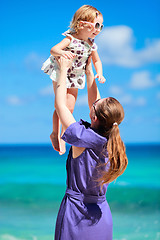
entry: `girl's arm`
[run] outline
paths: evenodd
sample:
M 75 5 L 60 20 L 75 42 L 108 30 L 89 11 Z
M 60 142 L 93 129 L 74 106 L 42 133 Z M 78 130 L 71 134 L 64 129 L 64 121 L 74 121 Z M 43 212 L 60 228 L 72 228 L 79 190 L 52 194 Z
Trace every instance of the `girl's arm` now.
M 65 49 L 68 45 L 69 47 L 70 41 L 71 43 L 71 38 L 67 37 L 65 38 L 59 43 L 53 47 L 52 47 L 50 51 L 51 55 L 56 56 L 61 56 L 65 58 L 71 59 L 74 55 L 74 54 L 69 51 L 62 50 Z
M 73 122 L 74 124 L 75 120 L 72 114 L 66 105 L 66 85 L 67 71 L 70 66 L 71 66 L 72 62 L 72 61 L 62 57 L 59 59 L 58 60 L 60 68 L 60 75 L 57 83 L 57 87 L 55 93 L 55 105 L 56 111 L 63 126 L 65 131 Z
M 88 97 L 88 101 L 89 109 L 91 109 L 93 103 L 98 99 L 100 99 L 100 94 L 95 80 L 92 68 L 91 59 L 91 55 L 88 60 L 88 62 L 86 66 L 86 71 L 87 83 Z
M 106 81 L 104 77 L 103 78 L 102 68 L 102 64 L 97 51 L 93 51 L 92 54 L 92 59 L 95 69 L 97 73 L 95 77 L 95 79 L 98 78 L 98 80 L 102 83 L 104 83 Z

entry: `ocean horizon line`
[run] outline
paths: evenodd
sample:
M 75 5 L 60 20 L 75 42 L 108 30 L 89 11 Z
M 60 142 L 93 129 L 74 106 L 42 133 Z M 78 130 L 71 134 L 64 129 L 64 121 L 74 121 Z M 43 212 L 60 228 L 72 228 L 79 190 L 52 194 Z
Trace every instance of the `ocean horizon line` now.
M 0 147 L 9 147 L 13 146 L 22 147 L 20 146 L 25 147 L 25 146 L 27 147 L 34 146 L 39 147 L 37 146 L 52 147 L 52 144 L 50 143 L 0 143 Z M 129 143 L 125 143 L 126 146 L 159 146 L 160 144 L 160 142 L 133 142 L 131 143 L 130 141 Z M 67 146 L 70 146 L 68 143 Z

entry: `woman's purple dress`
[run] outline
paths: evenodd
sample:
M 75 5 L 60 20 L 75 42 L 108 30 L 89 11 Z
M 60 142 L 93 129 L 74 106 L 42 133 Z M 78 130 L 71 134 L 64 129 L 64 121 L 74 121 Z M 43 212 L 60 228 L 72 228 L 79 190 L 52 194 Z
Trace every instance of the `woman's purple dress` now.
M 85 149 L 79 157 L 75 158 L 72 157 L 72 147 L 70 149 L 67 161 L 67 189 L 61 204 L 57 218 L 55 233 L 55 240 L 112 240 L 112 218 L 110 209 L 105 196 L 108 184 L 105 184 L 102 189 L 101 189 L 96 180 L 98 178 L 100 169 L 97 167 L 99 163 L 105 163 L 108 159 L 103 156 L 102 152 L 103 146 L 107 139 L 105 138 L 94 131 L 90 128 L 90 124 L 80 119 L 80 122 L 76 122 L 70 125 L 66 130 L 62 138 L 66 142 L 73 146 L 84 147 Z

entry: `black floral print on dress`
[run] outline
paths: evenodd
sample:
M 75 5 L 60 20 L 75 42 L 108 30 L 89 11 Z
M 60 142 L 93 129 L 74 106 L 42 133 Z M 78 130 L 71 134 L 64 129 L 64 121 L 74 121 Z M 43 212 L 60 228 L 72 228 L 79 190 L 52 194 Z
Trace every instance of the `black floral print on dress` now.
M 77 82 L 79 85 L 82 85 L 83 81 L 82 79 L 78 79 Z
M 86 41 L 74 38 L 70 32 L 69 31 L 63 34 L 65 35 L 65 36 L 70 38 L 71 40 L 70 44 L 63 50 L 70 51 L 75 54 L 75 58 L 73 59 L 73 63 L 71 67 L 68 69 L 66 87 L 68 88 L 73 87 L 81 89 L 83 89 L 85 85 L 85 68 L 87 60 L 92 51 L 97 49 L 96 45 L 95 44 L 93 40 L 93 44 L 90 44 Z M 50 77 L 53 81 L 57 81 L 57 77 L 59 76 L 59 67 L 55 58 L 51 55 L 44 63 L 42 67 L 42 70 L 49 75 L 50 75 Z

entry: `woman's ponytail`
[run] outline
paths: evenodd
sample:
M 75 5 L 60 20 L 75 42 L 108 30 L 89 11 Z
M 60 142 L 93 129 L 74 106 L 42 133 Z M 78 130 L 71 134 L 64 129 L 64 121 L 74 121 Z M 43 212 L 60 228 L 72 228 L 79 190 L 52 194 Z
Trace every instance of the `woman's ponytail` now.
M 123 108 L 119 102 L 116 99 L 112 98 L 107 98 L 106 100 L 98 110 L 97 112 L 100 123 L 99 129 L 102 135 L 106 137 L 107 139 L 107 143 L 105 147 L 106 150 L 107 148 L 108 162 L 105 164 L 109 167 L 107 167 L 107 171 L 103 171 L 99 180 L 101 184 L 102 185 L 106 183 L 112 182 L 114 180 L 124 172 L 127 166 L 128 162 L 127 156 L 126 155 L 125 146 L 120 136 L 119 127 L 118 125 L 120 124 L 124 117 L 124 112 Z
M 103 173 L 101 179 L 102 185 L 106 183 L 112 182 L 114 180 L 124 172 L 127 166 L 128 162 L 128 161 L 125 150 L 125 146 L 120 136 L 119 129 L 118 125 L 113 125 L 113 126 L 110 132 L 107 144 L 107 149 L 109 161 L 109 167 L 108 171 Z

